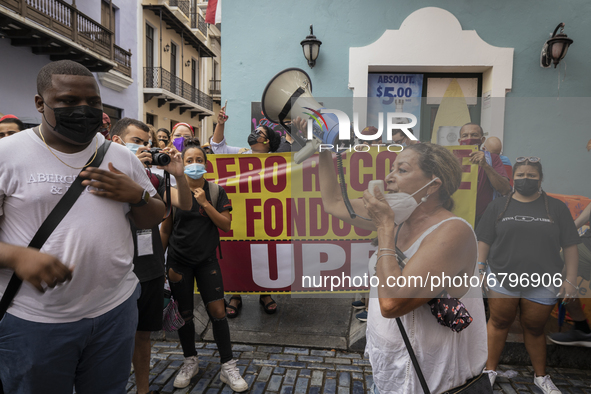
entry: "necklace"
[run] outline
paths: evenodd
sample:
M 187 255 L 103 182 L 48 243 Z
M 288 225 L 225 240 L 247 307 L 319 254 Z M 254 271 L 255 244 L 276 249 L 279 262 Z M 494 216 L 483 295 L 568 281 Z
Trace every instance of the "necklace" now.
M 86 167 L 92 163 L 96 157 L 98 152 L 98 138 L 96 138 L 96 144 L 94 156 L 92 158 L 88 163 L 81 167 L 74 167 L 66 163 L 57 156 L 48 145 L 45 140 L 42 131 L 42 124 L 40 124 L 39 127 L 39 133 L 45 145 L 52 154 L 63 164 L 70 168 L 75 169 L 82 169 Z

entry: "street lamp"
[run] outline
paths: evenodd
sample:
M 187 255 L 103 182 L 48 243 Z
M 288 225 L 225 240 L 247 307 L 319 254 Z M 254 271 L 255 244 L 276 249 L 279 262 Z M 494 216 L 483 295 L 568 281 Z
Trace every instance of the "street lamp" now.
M 551 38 L 546 41 L 542 49 L 541 58 L 541 67 L 545 68 L 549 68 L 552 63 L 554 64 L 555 69 L 559 63 L 565 56 L 569 47 L 574 41 L 563 32 L 565 25 L 564 23 L 560 23 L 554 31 Z M 557 32 L 560 28 L 560 31 L 557 35 Z
M 304 55 L 308 62 L 308 64 L 312 69 L 314 66 L 319 53 L 319 49 L 322 42 L 316 38 L 313 34 L 313 25 L 310 25 L 310 35 L 307 36 L 305 40 L 301 41 L 301 44 L 303 49 Z
M 168 52 L 170 50 L 170 46 L 171 45 L 167 44 L 166 45 L 164 48 L 164 52 Z

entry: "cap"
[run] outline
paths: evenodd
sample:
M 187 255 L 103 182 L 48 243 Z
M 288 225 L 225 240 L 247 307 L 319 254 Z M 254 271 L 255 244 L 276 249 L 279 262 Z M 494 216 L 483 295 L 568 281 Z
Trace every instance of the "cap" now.
M 107 114 L 103 112 L 103 116 L 102 117 L 103 123 L 110 124 L 111 122 L 110 123 L 110 118 Z
M 0 118 L 0 122 L 7 119 L 17 119 L 18 121 L 18 117 L 14 115 L 10 114 L 8 114 Z

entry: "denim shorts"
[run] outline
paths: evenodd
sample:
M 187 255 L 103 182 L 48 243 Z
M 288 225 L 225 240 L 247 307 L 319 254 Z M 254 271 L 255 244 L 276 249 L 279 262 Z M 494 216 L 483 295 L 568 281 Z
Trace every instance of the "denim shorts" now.
M 508 281 L 505 279 L 505 287 L 501 286 L 500 280 L 491 280 L 486 283 L 489 290 L 514 298 L 521 298 L 543 305 L 554 305 L 557 301 L 556 295 L 558 291 L 554 286 L 546 287 L 541 286 L 537 287 L 530 287 L 522 289 L 513 289 L 509 286 L 507 286 Z M 490 267 L 487 266 L 487 275 L 488 277 L 491 273 Z M 493 286 L 489 285 L 493 283 Z
M 40 323 L 24 320 L 7 313 L 0 322 L 0 378 L 5 393 L 17 394 L 34 393 L 72 393 L 75 387 L 77 394 L 100 393 L 118 394 L 125 393 L 130 371 L 134 340 L 138 318 L 137 302 L 140 292 L 139 283 L 133 294 L 119 306 L 100 316 L 69 323 Z

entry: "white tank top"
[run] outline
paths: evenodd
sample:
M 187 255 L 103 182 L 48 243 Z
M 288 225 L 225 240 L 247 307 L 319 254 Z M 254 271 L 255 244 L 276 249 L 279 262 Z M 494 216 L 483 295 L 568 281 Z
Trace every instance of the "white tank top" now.
M 487 332 L 481 288 L 471 288 L 461 299 L 473 319 L 469 327 L 458 333 L 439 324 L 431 312 L 429 305 L 425 304 L 405 315 L 401 319 L 431 393 L 439 393 L 463 384 L 469 379 L 480 374 L 484 367 L 487 357 Z M 419 394 L 423 391 L 395 319 L 382 317 L 380 309 L 377 288 L 371 288 L 368 311 L 366 356 L 368 354 L 372 367 L 374 381 L 380 394 L 397 393 Z M 452 217 L 438 223 L 429 228 L 404 253 L 409 259 L 415 254 L 424 238 L 435 230 L 443 223 L 450 220 L 460 220 L 470 226 L 466 221 L 458 217 Z M 374 276 L 377 257 L 376 252 L 369 260 L 369 272 Z M 477 266 L 473 275 L 478 275 Z

